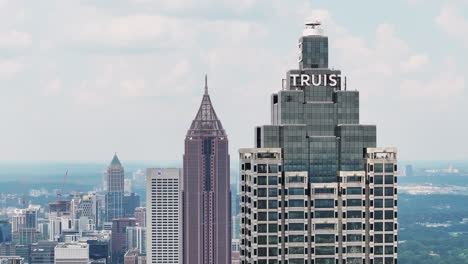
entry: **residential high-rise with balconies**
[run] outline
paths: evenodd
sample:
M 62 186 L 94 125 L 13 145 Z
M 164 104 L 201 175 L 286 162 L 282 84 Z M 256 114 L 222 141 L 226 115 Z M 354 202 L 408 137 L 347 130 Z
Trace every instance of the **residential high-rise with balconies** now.
M 299 42 L 300 56 L 299 69 L 288 71 L 281 90 L 271 96 L 272 124 L 255 127 L 255 148 L 240 149 L 241 201 L 241 264 L 340 264 L 344 263 L 361 264 L 397 264 L 397 158 L 396 148 L 376 148 L 376 126 L 359 124 L 359 91 L 348 89 L 340 71 L 328 68 L 328 39 L 320 28 L 320 23 L 308 23 Z
M 213 264 L 230 263 L 231 259 L 231 208 L 230 199 L 231 195 L 230 188 L 230 161 L 227 135 L 214 110 L 208 91 L 207 81 L 205 77 L 205 91 L 200 108 L 187 133 L 185 140 L 185 150 L 183 160 L 183 184 L 184 188 L 183 195 L 184 224 L 183 222 L 184 247 L 183 264 Z

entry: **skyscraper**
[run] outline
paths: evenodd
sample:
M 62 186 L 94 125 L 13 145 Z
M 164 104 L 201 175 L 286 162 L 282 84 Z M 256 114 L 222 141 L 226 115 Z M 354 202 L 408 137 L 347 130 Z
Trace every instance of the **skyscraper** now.
M 199 110 L 188 131 L 185 139 L 184 170 L 183 180 L 184 184 L 184 223 L 183 227 L 184 241 L 184 264 L 208 264 L 231 263 L 231 229 L 230 206 L 230 173 L 229 169 L 230 161 L 228 150 L 228 138 L 214 110 L 208 92 L 207 81 L 205 76 L 205 92 Z
M 113 219 L 112 226 L 112 248 L 111 252 L 112 258 L 112 263 L 118 264 L 123 263 L 123 258 L 125 253 L 127 249 L 127 227 L 132 227 L 136 226 L 136 220 L 133 218 L 117 218 Z
M 147 241 L 146 252 L 148 263 L 159 264 L 173 263 L 178 264 L 182 263 L 182 236 L 182 204 L 181 193 L 183 188 L 182 183 L 182 169 L 166 169 L 152 168 L 147 170 L 147 225 L 146 229 L 148 234 L 146 236 Z
M 359 92 L 347 90 L 346 83 L 340 71 L 328 68 L 328 37 L 324 36 L 319 23 L 309 23 L 299 41 L 300 54 L 299 69 L 288 71 L 281 91 L 271 95 L 271 125 L 255 127 L 255 148 L 240 150 L 241 190 L 241 263 L 270 264 L 274 263 L 307 264 L 363 263 L 370 264 L 396 263 L 397 231 L 396 148 L 376 148 L 376 126 L 359 124 Z
M 116 153 L 115 154 L 107 170 L 106 175 L 107 181 L 106 179 L 107 189 L 105 205 L 105 212 L 106 222 L 112 222 L 113 219 L 118 218 L 122 218 L 124 215 L 123 207 L 124 185 L 124 169 L 119 160 Z

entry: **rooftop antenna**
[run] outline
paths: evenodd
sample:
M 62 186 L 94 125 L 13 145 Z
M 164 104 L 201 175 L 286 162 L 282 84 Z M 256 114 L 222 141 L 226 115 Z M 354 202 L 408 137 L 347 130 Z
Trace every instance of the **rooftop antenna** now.
M 311 27 L 314 29 L 317 27 L 321 26 L 322 23 L 320 21 L 316 20 L 316 21 L 309 22 L 305 24 L 306 26 Z
M 205 95 L 208 95 L 208 89 L 207 78 L 207 74 L 205 74 Z

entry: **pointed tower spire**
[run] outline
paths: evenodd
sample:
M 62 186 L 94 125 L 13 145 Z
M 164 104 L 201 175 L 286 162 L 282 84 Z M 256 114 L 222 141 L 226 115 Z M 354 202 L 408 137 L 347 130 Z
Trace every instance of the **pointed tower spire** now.
M 208 95 L 208 89 L 207 78 L 207 74 L 205 74 L 205 95 Z

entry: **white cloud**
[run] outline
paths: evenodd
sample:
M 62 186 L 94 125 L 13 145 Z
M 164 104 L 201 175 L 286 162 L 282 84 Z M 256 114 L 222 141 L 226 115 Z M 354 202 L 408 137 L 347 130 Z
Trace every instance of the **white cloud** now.
M 414 55 L 408 58 L 408 60 L 402 62 L 401 64 L 401 68 L 403 72 L 407 73 L 416 72 L 420 72 L 422 71 L 428 66 L 429 62 L 429 57 L 426 53 L 421 55 Z
M 41 93 L 42 96 L 55 96 L 59 95 L 62 89 L 62 81 L 59 79 L 54 79 L 46 84 L 42 90 Z
M 437 25 L 448 34 L 465 42 L 468 47 L 468 19 L 463 16 L 462 15 L 457 8 L 451 7 L 443 7 L 438 15 L 435 20 Z
M 0 31 L 0 48 L 12 48 L 23 47 L 27 47 L 31 45 L 32 41 L 30 34 L 27 33 L 14 30 L 10 30 L 8 31 Z
M 415 97 L 419 98 L 424 97 L 430 97 L 434 100 L 438 101 L 448 99 L 452 100 L 458 96 L 463 94 L 465 87 L 465 77 L 455 72 L 448 71 L 444 71 L 433 78 L 433 79 L 425 81 L 420 79 L 404 80 L 401 84 L 400 88 L 402 96 Z
M 7 80 L 12 78 L 19 72 L 23 70 L 24 66 L 22 59 L 17 59 L 1 60 L 0 58 L 0 80 Z

